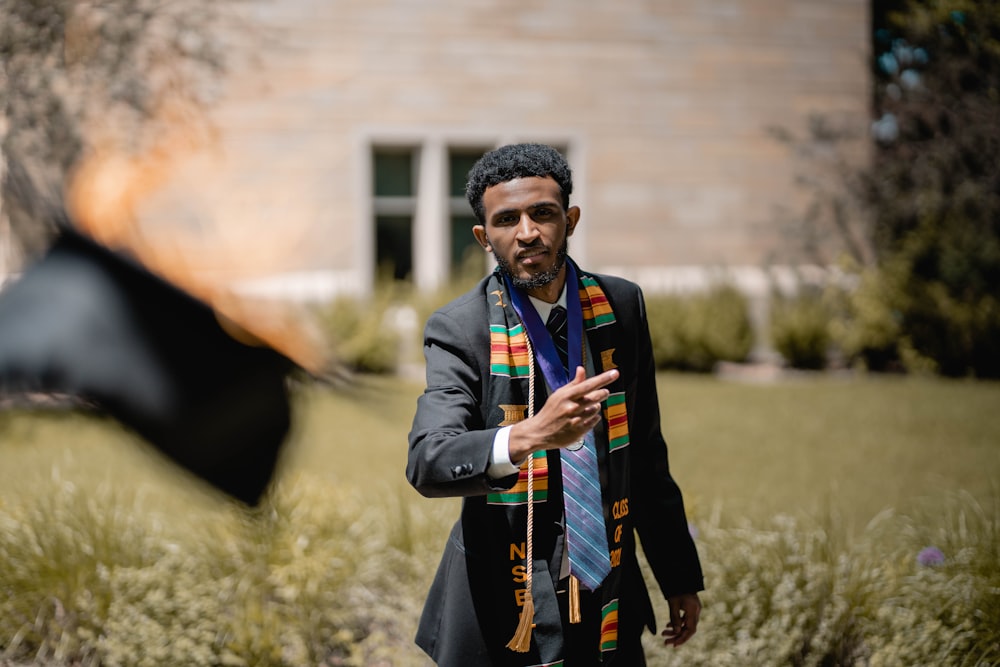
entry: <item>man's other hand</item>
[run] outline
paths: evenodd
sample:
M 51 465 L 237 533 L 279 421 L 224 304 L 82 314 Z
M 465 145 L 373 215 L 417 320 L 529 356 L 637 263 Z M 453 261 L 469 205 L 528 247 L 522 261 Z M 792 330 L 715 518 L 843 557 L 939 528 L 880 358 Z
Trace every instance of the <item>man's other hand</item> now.
M 683 644 L 695 634 L 700 616 L 701 606 L 700 599 L 696 593 L 678 595 L 668 598 L 670 621 L 661 634 L 665 645 L 677 647 Z

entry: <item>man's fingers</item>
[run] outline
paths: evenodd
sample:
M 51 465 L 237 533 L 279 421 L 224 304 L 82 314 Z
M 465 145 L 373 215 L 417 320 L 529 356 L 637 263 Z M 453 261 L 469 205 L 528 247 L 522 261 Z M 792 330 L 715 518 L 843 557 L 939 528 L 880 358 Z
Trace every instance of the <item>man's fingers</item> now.
M 672 623 L 665 628 L 661 634 L 664 639 L 664 644 L 675 647 L 680 646 L 689 640 L 695 633 L 695 628 L 683 620 L 677 623 Z
M 684 623 L 679 604 L 669 604 L 670 628 L 672 630 L 675 639 L 683 630 Z
M 610 393 L 607 389 L 601 389 L 590 392 L 583 396 L 579 397 L 579 402 L 587 404 L 600 403 L 607 399 Z
M 670 622 L 661 634 L 666 645 L 677 647 L 688 641 L 696 632 L 701 610 L 701 603 L 696 594 L 688 594 L 669 598 Z
M 568 385 L 559 390 L 562 394 L 558 397 L 567 403 L 565 404 L 574 414 L 581 410 L 586 414 L 599 412 L 602 404 L 609 396 L 609 391 L 602 387 L 583 392 L 584 385 Z
M 574 437 L 574 441 L 590 430 L 596 426 L 602 417 L 599 404 L 595 406 L 587 406 L 578 409 L 570 416 L 568 416 L 567 427 L 573 430 Z
M 574 378 L 566 386 L 575 394 L 582 395 L 601 388 L 605 387 L 615 381 L 619 376 L 619 372 L 616 368 L 588 378 L 585 371 L 582 366 L 578 366 Z
M 549 447 L 561 447 L 570 446 L 582 439 L 584 435 L 598 424 L 602 417 L 602 402 L 607 399 L 609 393 L 604 387 L 619 378 L 619 371 L 611 370 L 589 378 L 585 374 L 584 368 L 578 366 L 573 380 L 556 391 L 547 400 L 544 412 L 552 427 L 551 436 L 546 440 Z

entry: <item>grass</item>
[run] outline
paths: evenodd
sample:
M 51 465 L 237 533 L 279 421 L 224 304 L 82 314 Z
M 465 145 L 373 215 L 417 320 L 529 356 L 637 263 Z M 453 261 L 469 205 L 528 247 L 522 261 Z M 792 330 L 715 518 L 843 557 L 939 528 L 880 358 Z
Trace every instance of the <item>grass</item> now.
M 697 517 L 720 511 L 729 519 L 763 520 L 777 513 L 838 513 L 856 531 L 886 507 L 902 508 L 921 498 L 961 489 L 982 500 L 991 496 L 1000 474 L 1000 384 L 899 377 L 844 380 L 820 375 L 771 384 L 741 384 L 698 375 L 664 374 L 658 379 L 664 433 L 669 444 L 672 470 L 686 494 L 690 513 Z M 298 394 L 295 408 L 296 427 L 286 447 L 283 474 L 304 472 L 342 487 L 355 487 L 365 494 L 398 496 L 415 509 L 448 502 L 423 500 L 405 484 L 406 440 L 420 384 L 365 375 L 353 386 L 333 390 L 310 388 Z M 104 482 L 140 488 L 144 494 L 167 493 L 170 505 L 180 500 L 185 478 L 109 421 L 69 413 L 0 414 L 0 440 L 5 464 L 0 471 L 0 498 L 23 495 L 43 483 Z M 195 484 L 196 498 L 205 493 Z
M 195 575 L 204 567 L 233 606 L 220 606 L 218 589 L 202 616 L 233 615 L 229 625 L 242 629 L 228 644 L 251 647 L 244 664 L 308 664 L 318 649 L 309 641 L 332 637 L 340 652 L 325 664 L 427 665 L 412 643 L 412 632 L 458 500 L 424 500 L 405 482 L 406 440 L 420 384 L 381 377 L 363 377 L 354 385 L 334 390 L 310 386 L 296 395 L 296 428 L 288 442 L 275 497 L 256 513 L 241 512 L 157 457 L 111 421 L 67 413 L 0 413 L 0 517 L 18 517 L 0 528 L 0 555 L 6 557 L 0 588 L 56 590 L 39 610 L 26 606 L 19 642 L 64 618 L 60 605 L 86 592 L 80 607 L 126 637 L 142 618 L 149 632 L 181 633 L 191 648 L 188 664 L 197 664 L 198 638 L 212 632 L 178 606 L 157 607 L 141 592 L 165 580 L 175 581 L 171 596 L 194 587 L 216 590 Z M 704 553 L 718 582 L 759 583 L 748 564 L 742 571 L 722 557 L 737 542 L 745 554 L 778 552 L 768 563 L 781 562 L 793 544 L 819 544 L 823 553 L 840 553 L 867 539 L 866 525 L 884 520 L 887 509 L 924 518 L 906 534 L 915 548 L 946 539 L 932 531 L 935 523 L 965 525 L 942 499 L 959 492 L 990 508 L 1000 473 L 1000 384 L 897 377 L 844 378 L 809 374 L 769 385 L 738 384 L 704 376 L 666 374 L 659 377 L 660 396 L 673 473 L 685 491 L 691 520 L 702 529 Z M 49 644 L 41 658 L 73 654 L 75 642 L 100 633 L 98 628 L 86 627 Z M 135 644 L 105 641 L 105 655 L 128 655 L 139 647 L 180 650 L 170 636 Z M 739 619 L 719 616 L 715 626 L 739 633 Z M 838 567 L 832 555 L 823 576 L 838 587 Z M 747 532 L 741 525 L 770 526 L 776 519 L 781 527 Z M 219 649 L 232 664 L 241 664 L 228 645 Z M 884 580 L 909 582 L 903 569 Z M 0 635 L 0 665 L 10 638 Z M 830 622 L 839 627 L 851 618 L 843 613 Z M 726 600 L 711 596 L 705 597 L 717 610 Z M 183 560 L 178 552 L 197 552 L 198 559 Z M 263 599 L 247 594 L 252 590 L 272 591 Z M 789 568 L 787 564 L 773 574 L 778 583 Z M 306 628 L 292 637 L 288 628 Z
M 778 513 L 837 514 L 855 534 L 886 507 L 905 508 L 922 499 L 961 489 L 981 500 L 990 498 L 1000 477 L 1000 383 L 967 382 L 925 378 L 877 377 L 846 379 L 816 374 L 773 384 L 741 384 L 699 375 L 663 374 L 658 379 L 664 433 L 670 448 L 672 471 L 683 488 L 693 519 L 720 512 L 731 520 L 764 520 Z M 340 483 L 362 482 L 366 489 L 379 484 L 421 506 L 448 501 L 423 501 L 405 483 L 406 438 L 421 385 L 368 377 L 357 387 L 342 393 L 311 392 L 303 397 L 300 427 L 289 453 L 289 468 L 317 471 Z
M 963 489 L 982 501 L 992 496 L 1000 479 L 1000 384 L 897 377 L 874 377 L 848 380 L 819 375 L 774 384 L 750 385 L 721 382 L 710 377 L 666 375 L 659 382 L 665 434 L 669 443 L 672 469 L 697 517 L 718 504 L 728 518 L 762 520 L 778 513 L 837 514 L 854 534 L 886 507 L 906 508 L 921 498 Z

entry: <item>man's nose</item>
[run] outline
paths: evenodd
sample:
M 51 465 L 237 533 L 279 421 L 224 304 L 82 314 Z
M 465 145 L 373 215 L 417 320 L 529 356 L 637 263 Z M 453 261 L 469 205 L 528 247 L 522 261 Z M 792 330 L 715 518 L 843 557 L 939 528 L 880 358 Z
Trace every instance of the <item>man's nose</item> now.
M 528 213 L 523 213 L 520 218 L 517 229 L 517 239 L 522 242 L 527 243 L 533 242 L 539 235 L 538 227 L 535 222 Z

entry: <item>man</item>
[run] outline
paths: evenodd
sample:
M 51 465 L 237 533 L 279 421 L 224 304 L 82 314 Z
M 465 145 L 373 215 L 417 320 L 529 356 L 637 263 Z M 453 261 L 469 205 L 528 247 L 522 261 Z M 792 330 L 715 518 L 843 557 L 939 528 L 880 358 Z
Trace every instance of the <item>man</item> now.
M 641 292 L 637 286 L 619 278 L 584 273 L 567 256 L 567 241 L 580 221 L 580 208 L 568 205 L 573 184 L 570 169 L 558 151 L 536 143 L 504 146 L 483 156 L 471 170 L 466 194 L 480 223 L 472 229 L 480 245 L 494 256 L 499 267 L 472 290 L 434 313 L 425 326 L 426 390 L 420 398 L 409 438 L 408 479 L 423 496 L 463 496 L 462 514 L 452 531 L 420 622 L 416 642 L 442 667 L 496 665 L 585 667 L 592 665 L 645 665 L 640 638 L 644 626 L 655 632 L 653 609 L 636 559 L 636 531 L 672 616 L 663 633 L 667 645 L 680 646 L 695 633 L 700 612 L 701 568 L 687 525 L 681 494 L 669 472 L 666 446 L 661 435 L 653 359 Z M 597 503 L 587 519 L 577 518 L 587 503 Z M 552 310 L 558 312 L 552 334 L 546 325 Z

